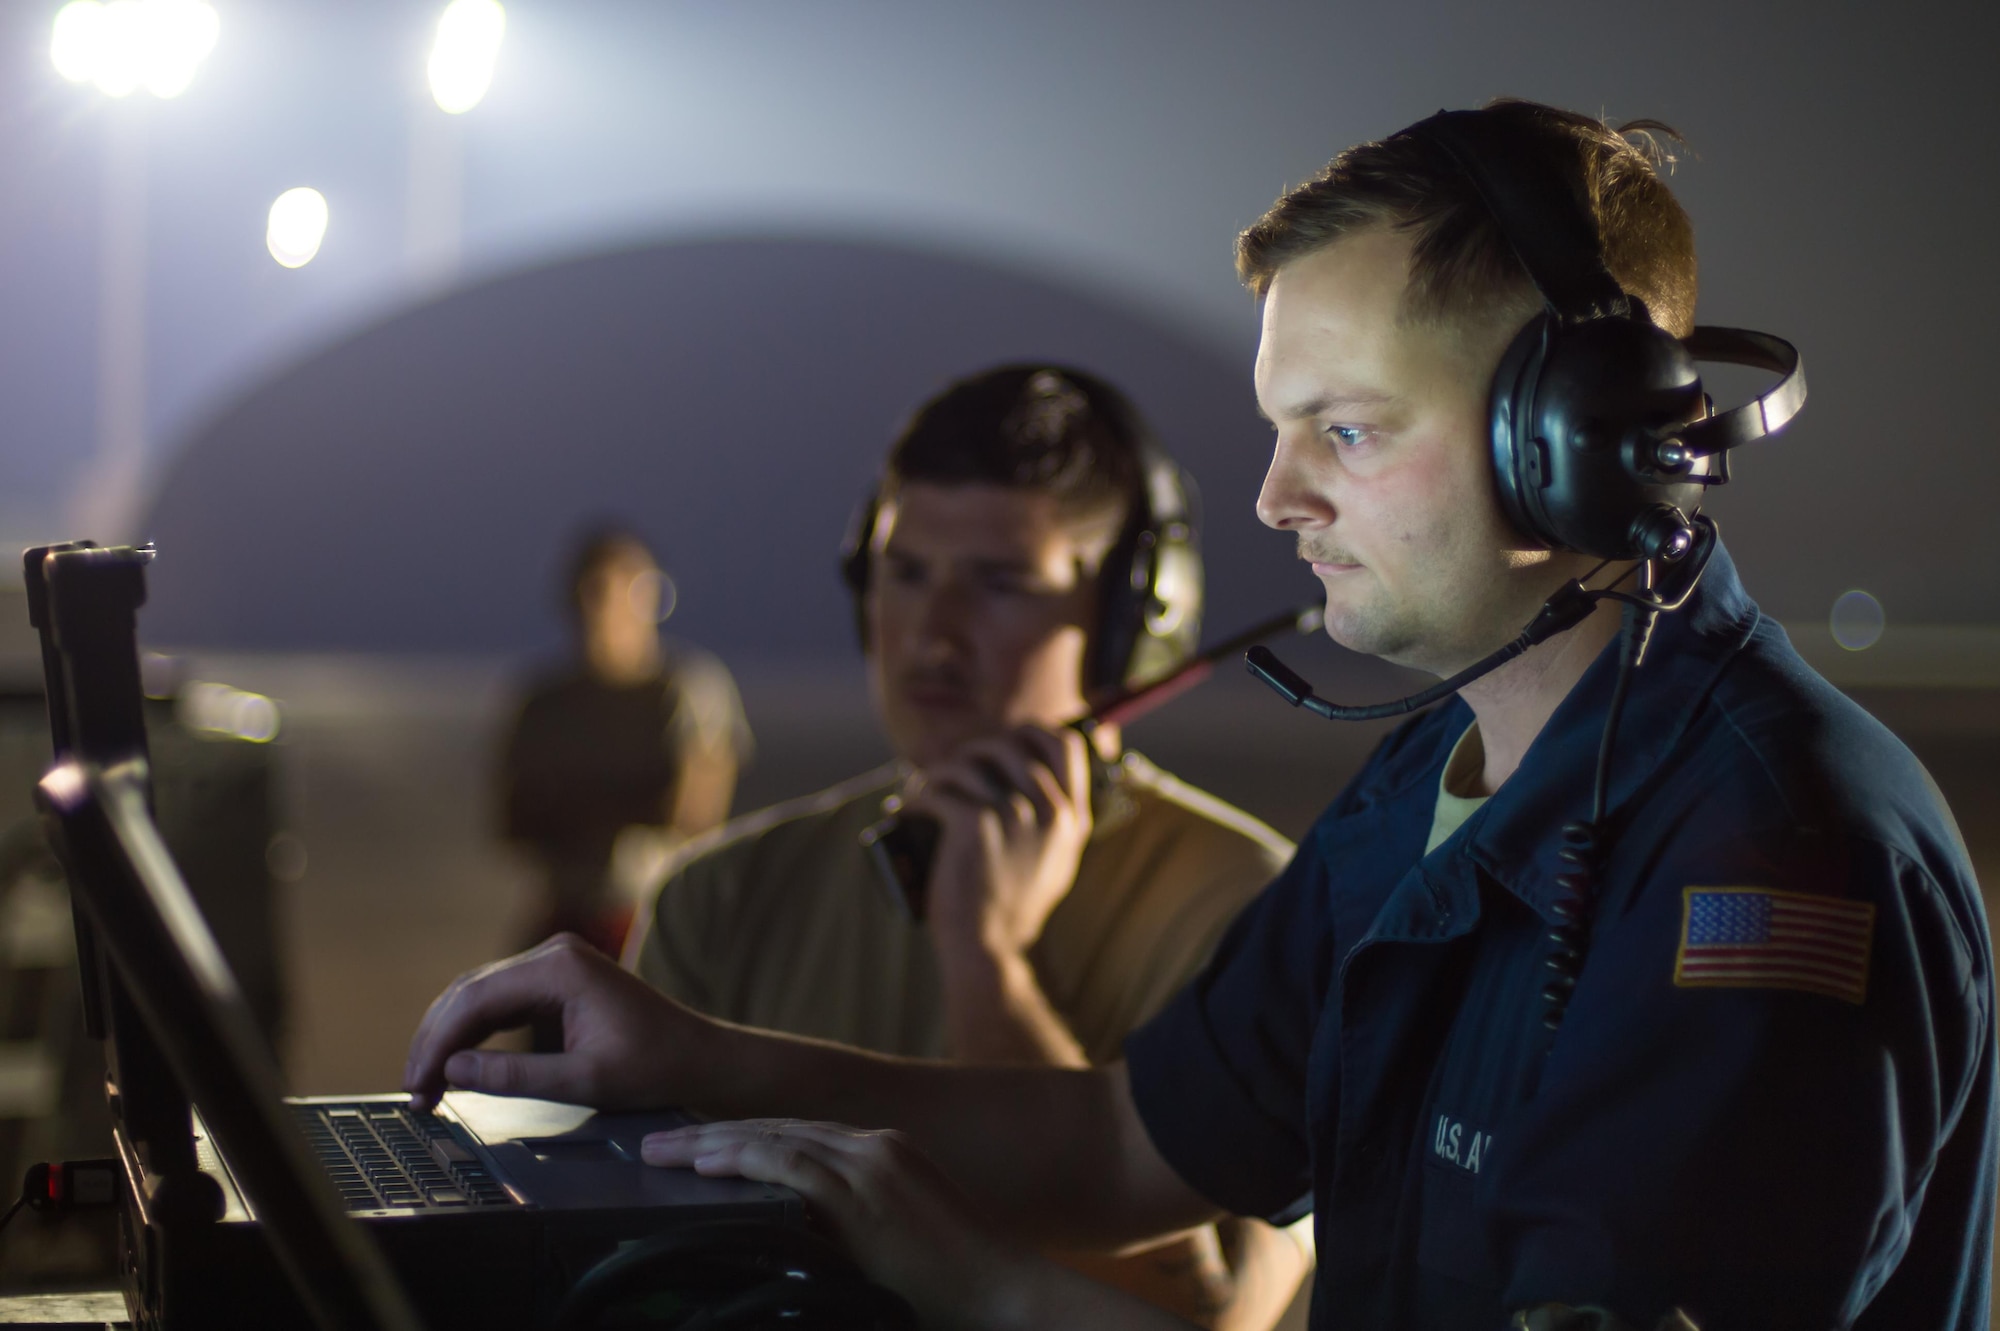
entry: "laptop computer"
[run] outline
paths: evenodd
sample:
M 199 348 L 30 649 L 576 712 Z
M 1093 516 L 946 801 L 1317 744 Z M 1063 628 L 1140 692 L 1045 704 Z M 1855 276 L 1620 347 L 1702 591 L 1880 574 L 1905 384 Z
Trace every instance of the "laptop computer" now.
M 124 1184 L 121 1202 L 121 1277 L 136 1328 L 295 1325 L 437 1329 L 544 1325 L 582 1274 L 622 1248 L 685 1225 L 731 1219 L 800 1226 L 804 1204 L 789 1189 L 643 1166 L 639 1139 L 687 1120 L 676 1112 L 602 1114 L 577 1106 L 449 1092 L 435 1113 L 414 1111 L 403 1094 L 285 1099 L 241 992 L 152 821 L 135 627 L 152 551 L 79 545 L 35 548 L 24 555 L 31 618 L 41 637 L 55 762 L 38 789 L 71 882 L 88 1028 L 107 1045 L 107 1093 Z

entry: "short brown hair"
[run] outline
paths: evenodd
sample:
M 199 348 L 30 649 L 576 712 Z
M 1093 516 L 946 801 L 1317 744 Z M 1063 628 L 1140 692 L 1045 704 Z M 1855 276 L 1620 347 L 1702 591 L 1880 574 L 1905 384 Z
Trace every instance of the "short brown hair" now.
M 1239 278 L 1261 298 L 1281 266 L 1358 231 L 1382 225 L 1415 232 L 1406 311 L 1414 319 L 1445 324 L 1476 320 L 1518 305 L 1524 318 L 1538 301 L 1531 281 L 1471 183 L 1443 152 L 1416 136 L 1402 134 L 1342 151 L 1316 178 L 1287 192 L 1237 240 L 1236 259 Z M 1531 152 L 1543 153 L 1580 176 L 1602 239 L 1607 267 L 1623 288 L 1643 301 L 1655 324 L 1682 337 L 1693 328 L 1697 274 L 1691 222 L 1656 170 L 1674 161 L 1660 141 L 1677 145 L 1681 136 L 1658 121 L 1633 121 L 1616 127 L 1586 116 L 1531 102 L 1501 98 L 1481 110 Z
M 944 485 L 985 484 L 1050 494 L 1066 515 L 1121 515 L 1136 513 L 1144 484 L 1145 425 L 1128 398 L 1105 381 L 1066 365 L 1036 363 L 1001 366 L 957 381 L 919 408 L 891 447 L 885 474 L 885 493 L 911 481 Z

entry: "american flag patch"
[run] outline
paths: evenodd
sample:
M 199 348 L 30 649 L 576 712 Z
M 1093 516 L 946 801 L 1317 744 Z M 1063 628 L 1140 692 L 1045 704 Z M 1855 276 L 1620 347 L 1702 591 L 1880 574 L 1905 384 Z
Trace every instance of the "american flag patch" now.
M 1873 904 L 1770 889 L 1691 887 L 1684 889 L 1683 927 L 1674 976 L 1676 986 L 1789 988 L 1823 994 L 1860 1005 L 1865 998 L 1875 910 Z

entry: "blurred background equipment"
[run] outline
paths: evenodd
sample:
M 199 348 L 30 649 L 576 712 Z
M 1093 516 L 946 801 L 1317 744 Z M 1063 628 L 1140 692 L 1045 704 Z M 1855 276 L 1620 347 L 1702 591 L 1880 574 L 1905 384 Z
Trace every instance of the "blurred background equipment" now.
M 22 594 L 17 586 L 0 592 L 0 1181 L 18 1179 L 33 1162 L 102 1156 L 109 1150 L 109 1121 L 103 1110 L 103 1050 L 84 1036 L 68 892 L 32 803 L 32 786 L 50 759 L 41 667 Z M 155 657 L 147 662 L 147 724 L 161 830 L 208 917 L 274 1053 L 283 1053 L 290 996 L 275 857 L 281 868 L 296 839 L 281 831 L 277 708 L 270 698 L 217 683 L 185 680 L 177 662 Z M 0 1249 L 0 1289 L 109 1275 L 108 1227 L 104 1218 L 18 1215 Z

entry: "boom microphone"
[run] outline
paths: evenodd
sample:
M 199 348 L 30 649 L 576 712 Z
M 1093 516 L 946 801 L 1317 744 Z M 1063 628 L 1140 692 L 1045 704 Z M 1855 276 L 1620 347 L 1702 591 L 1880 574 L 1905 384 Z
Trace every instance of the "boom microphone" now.
M 1578 580 L 1567 583 L 1550 596 L 1532 621 L 1508 644 L 1457 673 L 1417 693 L 1385 703 L 1346 706 L 1317 697 L 1311 684 L 1284 664 L 1265 646 L 1250 647 L 1244 658 L 1247 670 L 1292 705 L 1330 720 L 1365 721 L 1407 714 L 1445 698 L 1550 638 L 1582 623 L 1603 599 L 1622 602 L 1650 615 L 1679 610 L 1698 584 L 1716 546 L 1718 531 L 1713 520 L 1699 513 L 1687 523 L 1693 539 L 1687 552 L 1667 565 L 1669 572 L 1661 588 L 1637 596 L 1610 588 L 1589 591 Z M 1644 642 L 1636 649 L 1642 658 Z

